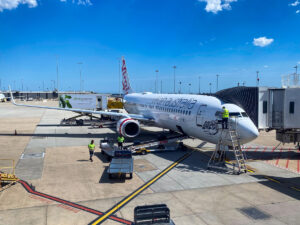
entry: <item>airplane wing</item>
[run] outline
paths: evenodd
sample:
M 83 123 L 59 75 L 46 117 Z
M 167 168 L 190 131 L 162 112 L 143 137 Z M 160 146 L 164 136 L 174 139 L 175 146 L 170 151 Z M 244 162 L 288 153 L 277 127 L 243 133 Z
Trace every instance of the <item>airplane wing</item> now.
M 144 115 L 135 114 L 119 113 L 115 112 L 97 111 L 92 110 L 76 109 L 67 108 L 53 107 L 41 106 L 22 104 L 17 104 L 14 99 L 11 90 L 10 91 L 10 97 L 13 104 L 17 106 L 29 107 L 36 108 L 52 109 L 55 110 L 68 111 L 85 114 L 96 114 L 109 116 L 113 116 L 123 118 L 130 118 L 141 121 L 148 122 L 152 122 L 153 120 L 153 118 L 149 118 L 142 116 Z

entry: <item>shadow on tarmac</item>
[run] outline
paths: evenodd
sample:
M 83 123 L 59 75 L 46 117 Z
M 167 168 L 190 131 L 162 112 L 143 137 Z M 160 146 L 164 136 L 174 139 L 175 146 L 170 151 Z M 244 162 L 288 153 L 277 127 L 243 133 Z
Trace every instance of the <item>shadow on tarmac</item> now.
M 300 200 L 300 177 L 295 177 L 289 178 L 274 176 L 268 176 L 260 174 L 251 173 L 247 173 L 248 175 L 257 179 L 259 183 L 279 192 L 289 196 L 295 199 Z M 204 152 L 194 151 L 192 156 L 183 161 L 173 169 L 178 170 L 184 172 L 198 172 L 203 173 L 226 174 L 233 174 L 227 171 L 214 169 L 208 170 L 207 168 L 207 164 L 209 160 L 209 155 L 202 153 Z M 164 159 L 172 161 L 176 161 L 178 158 L 184 154 L 184 152 L 178 151 L 179 152 L 167 153 L 156 153 L 154 154 Z M 231 155 L 227 155 L 228 158 L 232 157 Z M 238 174 L 234 176 L 239 176 Z M 266 153 L 261 153 L 264 154 Z
M 107 172 L 108 168 L 108 166 L 106 166 L 100 178 L 99 183 L 108 183 L 112 184 L 117 183 L 125 183 L 126 179 L 124 176 L 114 178 L 110 179 Z
M 261 175 L 251 174 L 251 176 L 264 181 L 261 181 L 257 182 L 268 187 L 279 192 L 289 196 L 295 199 L 300 200 L 300 177 L 288 178 L 279 177 L 275 176 L 267 176 Z M 271 178 L 273 180 L 271 180 L 267 178 Z

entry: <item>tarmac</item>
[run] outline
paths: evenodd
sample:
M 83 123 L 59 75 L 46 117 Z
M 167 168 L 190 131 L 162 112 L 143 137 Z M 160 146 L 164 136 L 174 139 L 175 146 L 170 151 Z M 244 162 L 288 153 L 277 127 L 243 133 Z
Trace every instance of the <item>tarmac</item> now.
M 168 152 L 134 156 L 134 172 L 133 179 L 109 179 L 106 172 L 109 163 L 98 148 L 100 140 L 107 137 L 116 139 L 115 127 L 107 127 L 95 129 L 90 126 L 59 126 L 62 119 L 74 116 L 73 113 L 60 111 L 18 107 L 8 103 L 0 103 L 0 159 L 14 159 L 16 163 L 16 174 L 24 183 L 20 182 L 0 192 L 0 225 L 14 225 L 18 224 L 29 225 L 69 225 L 93 224 L 116 207 L 116 212 L 112 213 L 102 224 L 129 224 L 134 220 L 133 215 L 135 206 L 165 203 L 170 209 L 172 219 L 176 225 L 207 224 L 211 225 L 228 224 L 300 224 L 300 216 L 299 212 L 300 202 L 300 180 L 298 171 L 279 167 L 276 163 L 281 149 L 271 152 L 275 157 L 264 158 L 267 151 L 262 151 L 267 146 L 276 146 L 272 133 L 264 134 L 254 142 L 244 147 L 255 146 L 254 150 L 247 150 L 256 154 L 247 163 L 251 171 L 246 174 L 236 175 L 225 172 L 207 169 L 207 163 L 215 146 L 196 139 L 184 139 L 184 144 L 190 148 L 186 151 Z M 147 140 L 152 139 L 163 133 L 163 129 L 151 127 L 143 127 L 142 134 L 135 140 Z M 97 147 L 94 162 L 90 162 L 87 146 L 92 138 L 96 143 Z M 289 154 L 289 164 L 297 166 L 300 157 L 296 150 Z M 32 102 L 37 105 L 57 105 L 57 102 Z M 265 162 L 275 160 L 275 165 Z M 7 165 L 0 160 L 0 167 Z M 128 145 L 133 140 L 127 140 Z

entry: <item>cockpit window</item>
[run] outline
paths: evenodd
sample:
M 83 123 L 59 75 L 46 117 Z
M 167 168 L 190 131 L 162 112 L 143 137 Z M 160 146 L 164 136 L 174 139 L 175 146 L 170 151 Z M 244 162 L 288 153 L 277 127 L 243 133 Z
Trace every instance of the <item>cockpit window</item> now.
M 241 112 L 232 112 L 228 114 L 230 115 L 228 116 L 233 117 L 242 117 L 240 113 Z
M 243 117 L 249 117 L 246 112 L 243 112 L 241 113 Z

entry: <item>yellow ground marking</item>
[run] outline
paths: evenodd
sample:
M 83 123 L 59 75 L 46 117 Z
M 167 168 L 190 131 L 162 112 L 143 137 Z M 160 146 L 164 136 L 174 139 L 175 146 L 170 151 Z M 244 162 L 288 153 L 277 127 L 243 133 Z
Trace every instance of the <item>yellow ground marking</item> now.
M 143 186 L 134 192 L 118 204 L 110 210 L 97 220 L 96 221 L 92 223 L 92 225 L 96 225 L 104 221 L 105 220 L 116 211 L 123 206 L 129 201 L 140 193 L 147 188 L 164 175 L 176 166 L 182 161 L 191 155 L 194 151 L 190 152 L 192 153 L 188 153 L 184 156 L 172 164 L 159 174 Z
M 297 191 L 300 191 L 300 189 L 295 187 L 290 187 L 293 189 Z
M 281 182 L 272 178 L 265 176 L 265 178 L 269 180 L 277 183 L 281 183 Z

